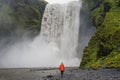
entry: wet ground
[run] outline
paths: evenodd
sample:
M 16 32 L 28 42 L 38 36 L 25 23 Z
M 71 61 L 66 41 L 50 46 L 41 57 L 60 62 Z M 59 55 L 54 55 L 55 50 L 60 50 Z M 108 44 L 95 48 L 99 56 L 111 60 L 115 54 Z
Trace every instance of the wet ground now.
M 60 74 L 60 73 L 58 69 L 52 68 L 41 69 L 37 68 L 33 69 L 33 68 L 31 69 L 0 69 L 0 80 L 120 80 L 120 69 L 102 69 L 96 70 L 88 69 L 90 70 L 86 69 L 85 70 L 74 68 L 67 68 L 65 72 L 63 77 L 61 79 Z

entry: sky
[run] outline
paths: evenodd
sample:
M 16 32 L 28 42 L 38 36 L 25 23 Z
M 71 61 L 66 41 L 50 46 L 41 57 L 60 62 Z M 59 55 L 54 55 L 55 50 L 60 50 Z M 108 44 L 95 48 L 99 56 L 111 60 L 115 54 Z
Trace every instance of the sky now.
M 61 4 L 66 3 L 72 1 L 80 1 L 78 0 L 46 0 L 48 3 L 53 4 L 57 3 Z

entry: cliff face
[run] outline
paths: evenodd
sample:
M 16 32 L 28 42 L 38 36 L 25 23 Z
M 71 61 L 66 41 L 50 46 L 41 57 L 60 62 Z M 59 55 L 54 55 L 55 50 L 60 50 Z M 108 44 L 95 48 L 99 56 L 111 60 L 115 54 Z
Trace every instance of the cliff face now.
M 46 5 L 48 3 L 43 0 L 0 0 L 0 37 L 5 37 L 5 36 L 7 37 L 14 34 L 17 34 L 19 33 L 19 32 L 21 28 L 22 33 L 21 31 L 20 34 L 20 35 L 25 34 L 23 32 L 23 30 L 28 31 L 34 35 L 37 35 L 34 33 L 38 33 L 40 29 L 41 22 L 43 13 Z M 17 31 L 15 30 L 19 30 L 19 31 Z M 15 35 L 17 36 L 19 35 L 17 35 Z
M 7 48 L 9 44 L 10 45 L 13 44 L 24 39 L 29 38 L 30 38 L 29 40 L 33 39 L 37 34 L 39 34 L 41 23 L 42 18 L 46 4 L 47 4 L 47 2 L 43 0 L 0 0 L 0 51 L 2 51 L 2 50 Z
M 91 14 L 89 14 L 93 24 L 96 26 L 97 30 L 95 34 L 91 39 L 88 46 L 85 48 L 82 60 L 80 67 L 83 68 L 98 68 L 102 67 L 109 68 L 120 68 L 120 0 L 83 0 L 83 2 L 84 6 L 88 8 L 89 6 L 90 13 Z

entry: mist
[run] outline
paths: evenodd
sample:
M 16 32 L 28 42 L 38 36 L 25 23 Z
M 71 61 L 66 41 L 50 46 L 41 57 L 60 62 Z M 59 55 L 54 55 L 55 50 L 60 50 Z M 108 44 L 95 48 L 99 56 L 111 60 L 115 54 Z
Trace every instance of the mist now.
M 73 66 L 77 66 L 79 65 L 80 64 L 74 62 L 76 62 L 80 61 L 76 58 L 77 59 L 66 60 L 62 59 L 59 55 L 60 55 L 60 51 L 56 44 L 57 43 L 52 43 L 52 42 L 48 44 L 49 43 L 46 43 L 43 37 L 37 37 L 33 42 L 29 41 L 25 41 L 9 46 L 4 53 L 4 55 L 1 55 L 0 62 L 0 67 L 3 68 L 20 68 L 24 67 L 28 68 L 33 67 L 58 67 L 58 65 L 62 62 L 64 62 L 66 66 L 72 66 L 73 63 L 74 64 L 78 64 L 78 65 L 73 65 Z
M 45 26 L 51 27 L 50 30 L 45 29 L 40 32 L 40 34 L 33 38 L 29 38 L 28 36 L 30 35 L 30 31 L 24 30 L 19 28 L 20 26 L 21 25 L 17 25 L 15 26 L 19 26 L 13 30 L 9 30 L 12 31 L 14 31 L 13 32 L 6 31 L 8 29 L 9 26 L 1 27 L 0 25 L 0 31 L 2 31 L 4 27 L 5 29 L 0 37 L 1 37 L 0 44 L 0 68 L 22 68 L 41 67 L 58 67 L 61 62 L 62 62 L 66 65 L 64 66 L 73 67 L 77 67 L 80 65 L 80 61 L 81 61 L 84 48 L 87 46 L 90 39 L 93 34 L 94 36 L 95 28 L 92 24 L 91 24 L 87 15 L 88 14 L 84 14 L 88 11 L 83 8 L 79 11 L 78 6 L 80 9 L 81 3 L 76 3 L 75 2 L 76 6 L 72 6 L 75 4 L 71 2 L 69 5 L 70 8 L 65 12 L 69 12 L 63 14 L 64 11 L 57 11 L 59 10 L 63 10 L 63 4 L 61 8 L 60 7 L 59 9 L 60 5 L 54 5 L 53 8 L 47 7 L 51 10 L 56 10 L 55 12 L 58 12 L 54 15 L 53 16 L 54 13 L 54 11 L 52 11 L 53 13 L 49 13 L 50 12 L 49 10 L 47 15 L 50 15 L 54 17 L 51 17 L 53 18 L 47 16 L 48 18 L 47 20 L 52 19 L 52 21 L 55 23 L 50 25 L 52 25 L 53 26 L 48 26 L 49 25 L 49 22 L 41 22 L 46 24 L 42 27 L 45 28 Z M 52 40 L 54 41 L 46 41 L 46 37 L 41 34 L 41 32 L 42 32 L 49 36 L 48 39 Z M 50 34 L 49 34 L 47 34 L 51 32 L 52 29 L 52 32 L 62 36 L 57 36 L 57 37 Z M 4 13 L 6 11 L 2 11 L 1 15 L 0 16 L 5 16 Z M 3 19 L 3 17 L 0 21 L 4 21 L 0 23 L 2 24 L 6 21 Z M 44 16 L 42 21 L 45 21 L 46 19 L 46 17 Z M 58 30 L 59 28 L 60 30 L 60 32 L 55 30 Z M 59 46 L 57 45 L 60 43 L 62 44 Z M 56 27 L 56 25 L 58 25 L 58 29 Z M 14 22 L 9 22 L 10 24 Z M 58 41 L 62 41 L 61 42 L 58 43 Z M 60 47 L 60 46 L 62 46 L 62 50 Z M 7 21 L 11 21 L 12 20 L 7 20 Z M 76 7 L 76 9 L 72 9 Z M 4 19 L 8 19 L 10 18 L 6 18 Z M 62 21 L 66 21 L 65 23 Z M 5 34 L 5 30 L 7 33 Z M 55 40 L 60 39 L 57 41 Z M 65 20 L 62 19 L 66 18 L 65 19 Z M 58 20 L 58 21 L 56 20 L 57 18 Z M 71 28 L 69 27 L 70 25 L 71 27 Z M 72 13 L 70 12 L 73 11 Z M 60 15 L 62 16 L 57 16 Z M 70 24 L 69 22 L 70 19 Z M 63 50 L 62 52 L 60 51 Z M 80 18 L 80 22 L 79 20 Z M 68 19 L 68 23 L 67 21 Z
M 77 55 L 78 58 L 82 59 L 84 49 L 86 48 L 84 47 L 87 47 L 90 40 L 93 35 L 94 37 L 95 31 L 96 33 L 96 28 L 95 27 L 92 23 L 92 21 L 91 21 L 89 12 L 90 12 L 88 8 L 86 8 L 86 5 L 82 3 L 81 9 L 80 12 L 80 22 L 79 35 L 78 42 Z
M 19 65 L 23 63 L 21 59 L 22 59 L 23 55 L 23 54 L 20 53 L 24 53 L 24 48 L 28 49 L 26 45 L 27 44 L 28 46 L 28 42 L 30 44 L 29 42 L 32 42 L 36 35 L 36 32 L 30 29 L 24 28 L 24 26 L 27 26 L 19 23 L 22 23 L 17 19 L 19 18 L 20 20 L 21 16 L 23 18 L 22 14 L 21 14 L 22 13 L 24 14 L 24 17 L 27 13 L 28 16 L 28 12 L 23 12 L 20 11 L 26 9 L 22 8 L 19 6 L 18 5 L 17 2 L 24 3 L 24 1 L 28 2 L 29 3 L 33 3 L 30 5 L 36 5 L 36 4 L 40 6 L 38 2 L 40 0 L 23 0 L 19 1 L 15 0 L 0 0 L 0 67 L 3 68 L 15 67 L 19 67 Z M 18 13 L 14 11 L 19 8 L 18 7 L 21 9 L 21 10 L 19 10 L 20 13 L 21 15 L 18 15 Z M 27 24 L 28 28 L 32 28 L 30 27 L 32 26 L 28 25 Z M 32 13 L 29 13 L 30 16 Z M 41 4 L 44 5 L 44 3 Z M 41 7 L 44 8 L 44 7 L 45 6 Z M 26 17 L 26 18 L 30 18 L 28 17 Z M 30 11 L 32 12 L 32 10 Z M 25 62 L 25 59 L 24 60 Z
M 72 1 L 80 1 L 78 0 L 45 0 L 49 3 L 52 4 L 56 4 L 56 3 L 60 4 L 64 4 Z
M 40 34 L 33 39 L 30 39 L 25 36 L 24 29 L 23 31 L 24 35 L 22 35 L 22 39 L 19 38 L 19 36 L 9 37 L 13 40 L 17 40 L 16 41 L 8 45 L 7 43 L 7 47 L 3 47 L 5 48 L 0 51 L 0 68 L 22 68 L 39 67 L 58 67 L 61 62 L 62 62 L 66 65 L 64 66 L 71 66 L 69 67 L 75 66 L 79 66 L 80 59 L 74 56 L 72 56 L 76 54 L 69 51 L 69 50 L 73 48 L 71 46 L 74 45 L 72 42 L 68 41 L 68 42 L 73 44 L 71 44 L 70 48 L 67 44 L 69 43 L 65 42 L 66 49 L 67 47 L 68 46 L 68 49 L 66 50 L 64 48 L 61 54 L 61 49 L 57 42 L 53 40 L 56 38 L 54 37 L 50 37 L 53 41 L 46 42 L 46 37 Z M 62 38 L 62 34 L 63 34 L 63 39 L 64 38 L 65 38 L 64 34 L 66 34 L 72 38 L 70 38 L 71 40 L 74 35 L 77 39 L 78 37 L 77 35 L 76 37 L 76 28 L 74 32 L 73 30 L 73 34 L 71 37 L 69 33 L 70 31 L 67 33 L 66 31 L 68 31 L 69 29 L 68 23 L 69 25 L 69 18 L 72 19 L 72 22 L 74 23 L 71 23 L 73 26 L 70 27 L 73 27 L 75 22 L 73 21 L 77 21 L 77 23 L 78 24 L 75 24 L 77 28 L 79 27 L 79 12 L 78 8 L 80 8 L 80 5 L 77 1 L 76 5 L 70 3 L 67 8 L 67 6 L 66 6 L 66 10 L 68 7 L 68 12 L 73 16 L 69 16 L 69 15 L 65 13 L 65 16 L 70 17 L 67 19 L 66 17 L 65 20 L 68 20 L 67 24 L 65 23 L 64 23 L 67 27 L 68 25 L 68 30 L 66 29 L 65 29 L 65 33 L 61 33 L 64 32 L 62 31 L 60 32 L 61 36 L 57 36 L 60 38 L 60 42 Z M 21 33 L 22 30 L 16 29 L 15 28 L 15 32 L 20 32 L 20 33 L 16 33 L 19 35 Z M 75 10 L 72 14 L 70 13 L 73 8 L 76 8 L 77 12 Z M 54 8 L 55 6 L 57 11 L 58 9 L 56 8 L 60 8 L 62 10 L 63 7 L 56 7 L 60 5 L 55 5 Z M 64 18 L 64 15 L 58 16 L 57 15 L 55 16 L 61 19 L 62 17 Z M 57 24 L 59 24 L 63 23 L 63 21 L 59 22 L 58 20 Z M 76 43 L 72 50 L 73 52 L 75 47 L 76 49 L 76 45 L 77 45 Z M 76 38 L 73 42 L 75 41 L 75 43 L 78 41 L 77 40 Z M 76 18 L 72 18 L 76 15 L 77 13 L 77 15 Z M 55 30 L 54 26 L 57 26 L 53 24 L 53 30 L 54 28 Z M 54 31 L 52 31 L 56 34 L 58 32 Z M 3 41 L 8 38 L 8 35 L 6 39 L 5 37 Z M 71 53 L 64 53 L 67 51 Z M 63 11 L 59 12 L 62 14 Z M 42 30 L 41 32 L 46 32 Z M 64 28 L 65 27 L 60 27 L 63 28 L 64 31 Z M 66 39 L 69 40 L 69 37 Z M 50 35 L 52 34 L 48 34 L 46 35 Z M 52 8 L 49 9 L 53 10 Z M 49 13 L 50 15 L 52 14 L 50 13 Z M 65 44 L 61 43 L 63 44 L 62 46 Z M 5 44 L 2 45 L 5 46 Z M 65 4 L 64 5 L 68 5 L 66 4 Z M 78 19 L 76 20 L 73 19 Z M 75 36 L 74 34 L 75 31 Z M 2 41 L 1 44 L 3 43 Z M 50 6 L 52 6 L 51 4 Z M 69 8 L 70 6 L 70 10 Z M 57 14 L 59 14 L 58 12 Z M 43 21 L 42 23 L 44 23 Z M 45 27 L 44 25 L 43 27 Z M 58 28 L 60 28 L 59 26 Z M 77 30 L 78 33 L 78 29 Z M 63 51 L 65 50 L 65 52 Z M 53 19 L 54 21 L 54 18 Z

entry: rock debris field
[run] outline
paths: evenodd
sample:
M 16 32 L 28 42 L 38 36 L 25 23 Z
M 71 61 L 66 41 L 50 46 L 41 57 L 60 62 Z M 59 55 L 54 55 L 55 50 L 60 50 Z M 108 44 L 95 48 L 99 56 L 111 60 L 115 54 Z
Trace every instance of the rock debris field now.
M 69 68 L 66 69 L 64 73 L 64 75 L 61 79 L 59 69 L 55 68 L 44 68 L 46 69 L 40 68 L 41 69 L 37 68 L 32 68 L 28 69 L 28 68 L 26 69 L 0 69 L 0 80 L 120 80 L 120 69 L 101 69 L 97 70 L 87 69 Z

